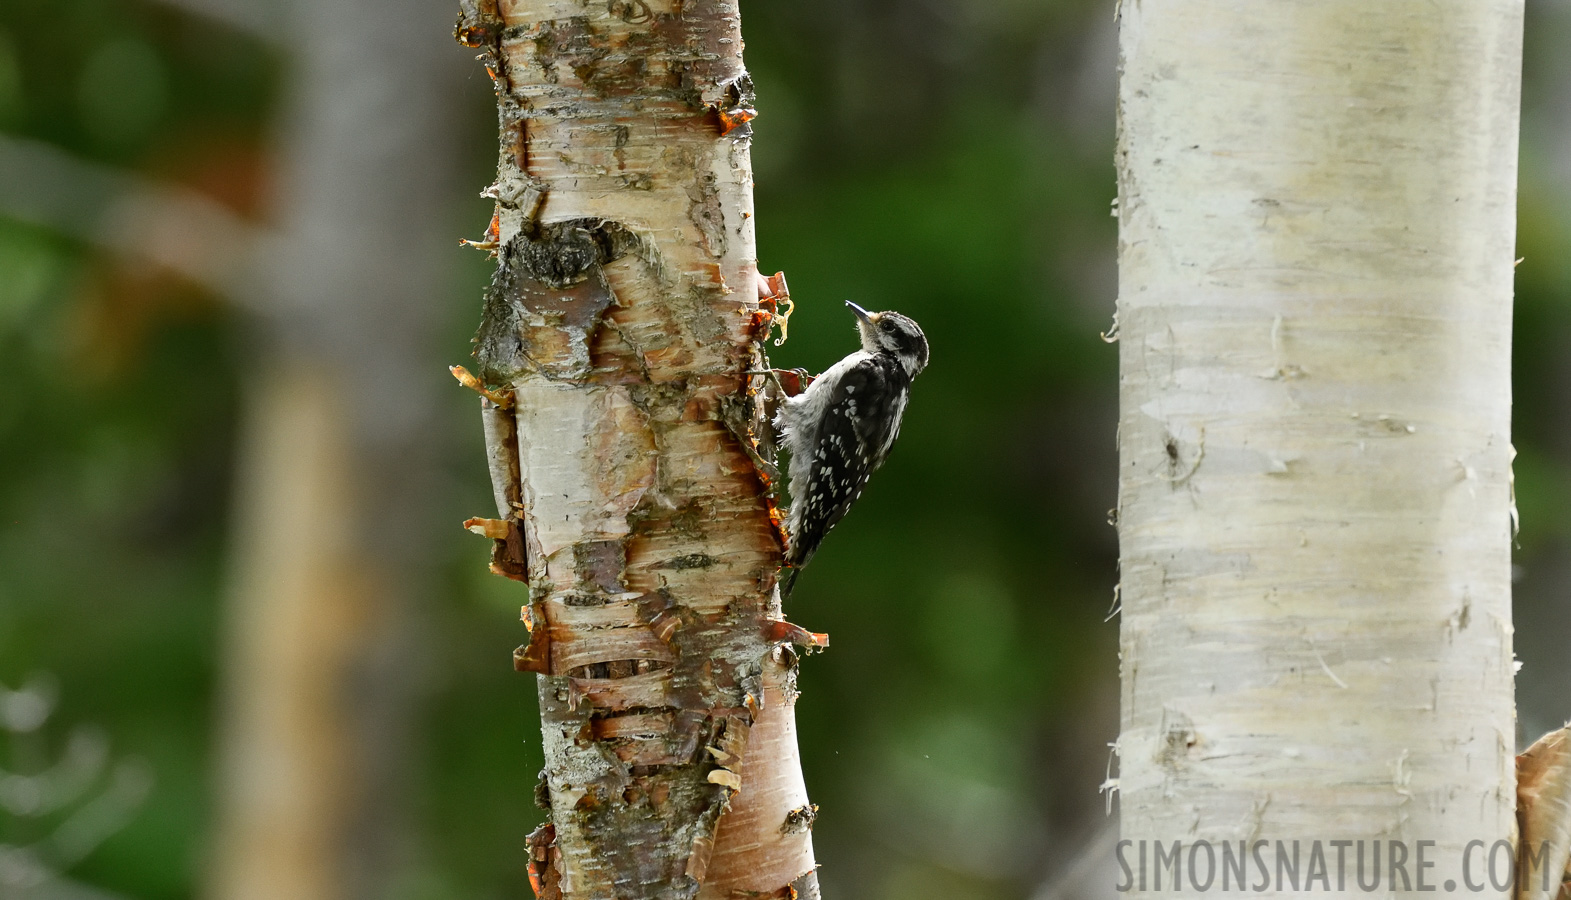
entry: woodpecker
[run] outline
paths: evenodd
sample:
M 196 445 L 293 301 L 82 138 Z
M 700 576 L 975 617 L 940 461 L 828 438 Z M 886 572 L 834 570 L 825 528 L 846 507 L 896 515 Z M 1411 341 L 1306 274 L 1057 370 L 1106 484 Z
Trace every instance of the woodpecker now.
M 913 379 L 926 366 L 929 356 L 927 339 L 915 321 L 894 311 L 871 313 L 848 300 L 847 305 L 855 316 L 862 347 L 826 370 L 801 393 L 787 399 L 776 414 L 774 425 L 791 457 L 787 473 L 792 501 L 786 520 L 788 542 L 781 595 L 788 595 L 801 568 L 809 562 L 823 539 L 860 496 L 872 472 L 884 462 L 897 436 Z

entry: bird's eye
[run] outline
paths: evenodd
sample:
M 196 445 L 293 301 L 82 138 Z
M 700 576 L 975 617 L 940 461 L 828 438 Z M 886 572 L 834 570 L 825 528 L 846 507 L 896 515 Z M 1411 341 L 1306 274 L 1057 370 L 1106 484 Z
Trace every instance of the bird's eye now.
M 894 330 L 895 324 L 893 320 L 886 318 L 880 321 L 879 327 L 882 331 L 891 332 Z

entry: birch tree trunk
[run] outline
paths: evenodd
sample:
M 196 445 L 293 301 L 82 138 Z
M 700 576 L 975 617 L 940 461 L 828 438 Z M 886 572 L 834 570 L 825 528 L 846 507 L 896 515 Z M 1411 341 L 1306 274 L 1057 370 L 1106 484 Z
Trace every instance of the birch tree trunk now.
M 1256 3 L 1245 0 L 1127 0 L 1122 5 L 1119 165 L 1121 402 L 1119 528 L 1122 557 L 1122 731 L 1118 745 L 1123 838 L 1133 841 L 1299 841 L 1367 840 L 1429 841 L 1427 884 L 1458 880 L 1466 843 L 1512 837 L 1514 721 L 1510 586 L 1510 340 L 1522 0 Z
M 211 900 L 378 900 L 395 895 L 415 864 L 409 815 L 421 670 L 421 618 L 442 549 L 436 530 L 443 472 L 441 439 L 434 437 L 442 386 L 437 334 L 446 315 L 437 302 L 444 259 L 456 254 L 447 217 L 457 156 L 452 99 L 466 66 L 441 36 L 451 16 L 429 0 L 303 0 L 288 5 L 285 36 L 293 68 L 276 140 L 280 165 L 276 237 L 262 246 L 243 303 L 260 315 L 244 419 L 232 556 L 233 582 L 226 615 L 218 823 L 206 895 Z
M 531 839 L 533 869 L 543 898 L 816 897 L 811 818 L 796 751 L 793 718 L 795 659 L 774 591 L 781 550 L 766 464 L 752 448 L 763 410 L 752 390 L 770 320 L 756 289 L 749 150 L 752 89 L 744 69 L 736 0 L 485 0 L 466 4 L 457 35 L 481 54 L 497 85 L 502 145 L 491 242 L 500 256 L 475 355 L 492 398 L 481 400 L 500 519 L 471 525 L 498 539 L 494 568 L 529 583 L 531 639 L 516 665 L 538 673 L 550 822 Z

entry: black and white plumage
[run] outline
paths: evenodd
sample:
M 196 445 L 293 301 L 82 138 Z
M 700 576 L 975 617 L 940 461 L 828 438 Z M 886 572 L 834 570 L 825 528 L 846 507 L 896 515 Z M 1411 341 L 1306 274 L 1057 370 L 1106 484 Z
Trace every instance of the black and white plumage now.
M 847 302 L 857 319 L 862 348 L 847 356 L 816 378 L 805 391 L 786 400 L 775 417 L 776 429 L 791 457 L 788 474 L 792 502 L 786 521 L 788 544 L 782 593 L 788 593 L 798 571 L 812 558 L 826 534 L 842 519 L 863 490 L 871 474 L 884 462 L 899 432 L 912 381 L 928 362 L 928 342 L 915 321 L 896 312 L 872 313 Z

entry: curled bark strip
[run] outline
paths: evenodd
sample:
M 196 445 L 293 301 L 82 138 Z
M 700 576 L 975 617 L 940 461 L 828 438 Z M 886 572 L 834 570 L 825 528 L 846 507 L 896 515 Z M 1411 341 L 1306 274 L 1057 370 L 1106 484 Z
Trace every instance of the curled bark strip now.
M 756 97 L 751 77 L 744 74 L 723 84 L 723 98 L 714 106 L 721 136 L 751 137 L 752 131 L 748 123 L 757 118 Z
M 664 736 L 671 732 L 674 724 L 672 713 L 668 711 L 653 713 L 631 713 L 618 716 L 596 719 L 593 723 L 593 733 L 597 740 L 608 740 L 623 738 L 651 738 Z
M 723 727 L 716 739 L 706 750 L 715 760 L 719 766 L 727 768 L 739 768 L 744 758 L 749 736 L 750 722 L 749 718 L 733 714 L 722 719 Z
M 713 851 L 713 839 L 706 835 L 694 839 L 687 865 L 685 869 L 685 874 L 696 883 L 702 883 L 707 875 L 708 863 Z
M 829 647 L 829 635 L 822 633 L 815 633 L 792 623 L 780 620 L 771 620 L 766 625 L 766 633 L 772 642 L 786 642 L 808 648 L 820 649 Z
M 474 391 L 491 404 L 504 410 L 510 409 L 514 403 L 511 394 L 493 391 L 486 387 L 464 367 L 455 365 L 450 367 L 450 371 L 463 386 Z
M 472 48 L 492 48 L 499 42 L 502 22 L 498 10 L 497 0 L 459 0 L 460 12 L 454 35 L 459 44 Z
M 558 865 L 559 855 L 555 847 L 555 828 L 549 822 L 538 828 L 528 836 L 528 871 L 531 887 L 537 900 L 562 900 Z
M 558 642 L 553 657 L 554 671 L 585 677 L 578 670 L 617 662 L 654 661 L 668 665 L 676 659 L 671 647 L 657 638 L 645 627 L 632 627 L 600 630 L 582 633 L 579 640 Z M 626 675 L 636 674 L 630 668 Z
M 494 542 L 490 570 L 494 573 L 518 582 L 529 583 L 529 572 L 523 534 L 517 522 L 508 521 L 506 535 Z
M 738 107 L 727 110 L 720 110 L 717 115 L 720 121 L 722 135 L 730 135 L 739 128 L 744 127 L 757 116 L 757 110 L 750 108 Z
M 677 628 L 681 626 L 681 617 L 668 611 L 659 614 L 651 623 L 651 631 L 658 638 L 669 643 Z
M 586 698 L 595 708 L 603 710 L 626 710 L 670 705 L 670 676 L 665 670 L 622 678 L 568 678 L 576 694 Z
M 527 645 L 514 649 L 514 670 L 520 672 L 529 671 L 541 674 L 550 674 L 551 650 L 551 637 L 549 628 L 536 623 L 545 623 L 545 615 L 541 605 L 537 600 L 523 608 L 523 618 L 530 631 L 530 640 Z
M 504 520 L 475 517 L 465 520 L 463 526 L 466 530 L 476 534 L 494 539 L 504 539 L 509 531 L 509 524 Z
M 464 526 L 473 530 L 472 523 L 486 522 L 483 533 L 495 541 L 490 568 L 492 572 L 526 584 L 529 579 L 527 540 L 522 529 L 523 504 L 519 470 L 516 421 L 512 412 L 513 392 L 493 392 L 486 389 L 462 367 L 454 367 L 455 373 L 462 372 L 460 381 L 481 391 L 482 420 L 486 441 L 488 469 L 500 520 L 469 519 Z
M 684 764 L 688 760 L 677 752 L 673 752 L 669 743 L 665 741 L 642 740 L 623 743 L 613 747 L 613 752 L 632 769 L 653 769 Z
M 522 507 L 516 421 L 510 408 L 504 408 L 487 400 L 481 400 L 482 422 L 486 442 L 488 467 L 499 518 L 507 519 L 518 517 Z
M 1562 896 L 1562 883 L 1567 877 L 1567 865 L 1571 855 L 1571 729 L 1561 728 L 1542 737 L 1517 758 L 1519 847 L 1520 870 L 1516 882 L 1516 899 L 1521 900 L 1542 900 Z
M 491 572 L 522 582 L 528 582 L 527 558 L 522 534 L 516 521 L 481 518 L 467 519 L 463 524 L 466 530 L 493 539 L 494 543 L 491 565 Z

